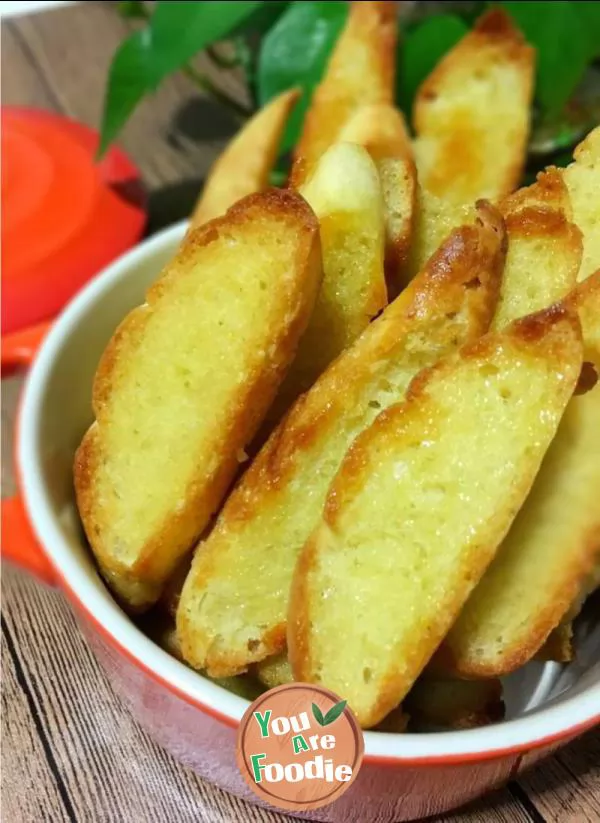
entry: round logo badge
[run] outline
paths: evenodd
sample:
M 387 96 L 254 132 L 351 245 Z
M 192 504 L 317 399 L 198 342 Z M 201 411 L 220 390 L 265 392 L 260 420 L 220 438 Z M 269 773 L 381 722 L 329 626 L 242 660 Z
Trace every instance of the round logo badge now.
M 344 701 L 325 688 L 305 683 L 293 683 L 275 688 L 263 694 L 252 703 L 243 716 L 237 737 L 237 762 L 245 780 L 258 797 L 274 806 L 287 810 L 304 811 L 330 804 L 344 793 L 356 778 L 363 758 L 364 746 L 363 734 L 353 714 Z

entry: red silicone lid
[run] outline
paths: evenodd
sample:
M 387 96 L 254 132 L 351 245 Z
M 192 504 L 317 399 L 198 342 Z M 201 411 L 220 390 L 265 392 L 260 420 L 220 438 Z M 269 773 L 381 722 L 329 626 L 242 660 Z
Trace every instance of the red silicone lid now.
M 88 127 L 48 112 L 26 108 L 2 106 L 2 334 L 7 334 L 53 317 L 84 283 L 139 239 L 145 224 L 145 201 L 138 170 L 121 150 L 113 147 L 98 164 L 93 159 L 99 139 L 97 133 Z

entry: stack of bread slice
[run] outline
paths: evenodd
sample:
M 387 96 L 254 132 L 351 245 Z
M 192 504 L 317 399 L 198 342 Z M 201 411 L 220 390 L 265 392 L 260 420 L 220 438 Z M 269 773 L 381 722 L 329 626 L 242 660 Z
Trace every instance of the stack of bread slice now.
M 100 570 L 116 595 L 132 613 L 158 605 L 148 618 L 148 631 L 170 653 L 244 697 L 295 679 L 322 684 L 347 700 L 363 726 L 385 732 L 469 727 L 499 721 L 504 714 L 499 678 L 534 658 L 567 661 L 574 656 L 572 622 L 591 586 L 600 553 L 600 521 L 595 510 L 600 482 L 600 283 L 600 127 L 587 136 L 568 169 L 547 168 L 532 185 L 516 190 L 526 155 L 536 56 L 504 11 L 487 12 L 436 68 L 416 95 L 413 140 L 394 102 L 395 2 L 362 0 L 350 4 L 348 18 L 308 112 L 286 191 L 268 189 L 268 176 L 297 91 L 287 91 L 249 121 L 213 167 L 184 243 L 139 307 L 119 326 L 100 363 L 94 389 L 94 421 L 76 454 L 75 483 L 82 520 Z

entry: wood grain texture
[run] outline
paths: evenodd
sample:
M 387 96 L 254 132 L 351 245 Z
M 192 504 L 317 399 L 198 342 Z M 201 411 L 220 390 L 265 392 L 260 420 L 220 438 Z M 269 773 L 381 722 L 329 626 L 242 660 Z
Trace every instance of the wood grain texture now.
M 58 593 L 37 584 L 6 564 L 2 575 L 2 820 L 18 823 L 89 821 L 93 823 L 179 821 L 282 823 L 290 818 L 249 806 L 202 781 L 155 745 L 119 702 L 79 633 L 66 601 Z M 60 111 L 95 126 L 99 121 L 107 66 L 118 42 L 128 28 L 111 4 L 88 3 L 2 24 L 2 91 L 4 103 L 32 105 Z M 157 224 L 169 217 L 169 208 L 160 206 L 171 190 L 179 205 L 183 189 L 189 192 L 190 206 L 207 169 L 236 123 L 200 98 L 193 84 L 179 76 L 166 81 L 153 99 L 142 104 L 126 128 L 120 142 L 136 160 L 152 193 L 157 194 Z M 455 814 L 437 819 L 437 823 L 505 823 L 595 821 L 600 819 L 600 734 L 596 731 L 577 741 L 509 787 Z M 2 496 L 13 494 L 12 450 L 15 410 L 22 377 L 14 376 L 2 381 Z M 238 79 L 227 76 L 220 81 L 244 96 Z

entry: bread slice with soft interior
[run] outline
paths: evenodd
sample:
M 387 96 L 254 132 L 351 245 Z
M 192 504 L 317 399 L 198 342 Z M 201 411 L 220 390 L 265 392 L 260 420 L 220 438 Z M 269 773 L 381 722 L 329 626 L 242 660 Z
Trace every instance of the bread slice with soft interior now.
M 85 435 L 75 457 L 74 476 L 78 507 L 88 540 L 103 575 L 114 593 L 131 609 L 142 609 L 155 601 L 183 555 L 190 549 L 219 505 L 238 468 L 245 448 L 275 395 L 308 322 L 321 281 L 321 261 L 317 218 L 304 200 L 295 192 L 272 190 L 244 198 L 224 216 L 188 233 L 177 253 L 148 292 L 145 303 L 132 311 L 119 326 L 104 352 L 95 377 L 93 392 L 94 422 Z
M 418 90 L 413 113 L 414 128 L 417 136 L 414 145 L 420 185 L 431 194 L 459 203 L 469 204 L 482 197 L 495 201 L 513 191 L 519 182 L 526 157 L 535 66 L 535 53 L 512 22 L 507 12 L 499 8 L 485 13 L 466 36 L 442 58 Z
M 373 727 L 404 698 L 461 611 L 464 604 L 485 571 L 529 491 L 575 387 L 582 363 L 581 329 L 576 314 L 561 305 L 516 322 L 504 332 L 488 334 L 419 373 L 409 387 L 406 401 L 388 408 L 353 442 L 329 490 L 320 521 L 300 554 L 293 577 L 287 632 L 288 651 L 295 680 L 321 684 L 347 700 L 363 727 Z M 339 626 L 351 641 L 340 643 Z
M 476 340 L 489 326 L 495 307 L 504 260 L 505 240 L 502 220 L 490 204 L 480 203 L 476 223 L 456 229 L 418 277 L 327 370 L 308 393 L 301 397 L 268 441 L 228 499 L 210 536 L 197 550 L 181 596 L 177 616 L 178 629 L 185 658 L 191 665 L 217 676 L 243 671 L 251 664 L 284 650 L 289 588 L 297 556 L 319 519 L 330 483 L 355 437 L 373 422 L 382 409 L 401 400 L 415 374 L 467 340 Z
M 492 328 L 499 330 L 515 319 L 545 308 L 566 296 L 576 284 L 582 257 L 582 236 L 580 230 L 570 219 L 572 211 L 568 190 L 559 171 L 553 168 L 541 173 L 533 185 L 522 188 L 502 201 L 499 207 L 505 220 L 508 238 L 508 250 L 500 297 Z
M 324 76 L 314 93 L 304 121 L 301 136 L 295 148 L 290 183 L 297 188 L 306 181 L 317 161 L 330 146 L 339 141 L 341 131 L 358 109 L 368 105 L 383 103 L 393 104 L 395 91 L 396 48 L 398 29 L 397 3 L 392 0 L 356 0 L 350 2 L 347 20 L 332 51 Z
M 600 555 L 600 516 L 598 509 L 600 490 L 600 385 L 595 385 L 581 386 L 585 393 L 572 398 L 530 493 L 491 565 L 469 599 L 437 654 L 437 666 L 468 677 L 488 677 L 508 674 L 538 654 L 552 632 L 566 617 Z M 595 357 L 600 365 L 600 350 L 586 344 L 586 332 L 592 324 L 598 336 L 600 324 L 600 276 L 600 272 L 582 284 L 563 302 L 583 314 L 584 356 Z
M 413 144 L 419 182 L 413 240 L 408 261 L 404 268 L 403 278 L 406 283 L 419 272 L 451 230 L 471 219 L 473 203 L 480 198 L 487 198 L 495 203 L 512 192 L 518 185 L 526 158 L 534 69 L 534 50 L 528 45 L 505 11 L 497 8 L 484 14 L 469 33 L 440 61 L 418 90 L 413 112 L 413 120 L 416 136 Z
M 328 365 L 361 334 L 371 321 L 388 304 L 384 269 L 385 235 L 384 201 L 376 165 L 365 148 L 351 143 L 336 143 L 328 149 L 315 166 L 311 175 L 300 189 L 300 193 L 310 205 L 319 220 L 323 265 L 323 279 L 310 321 L 300 343 L 297 354 L 278 397 L 276 407 L 280 414 L 286 411 L 294 400 L 311 386 Z

